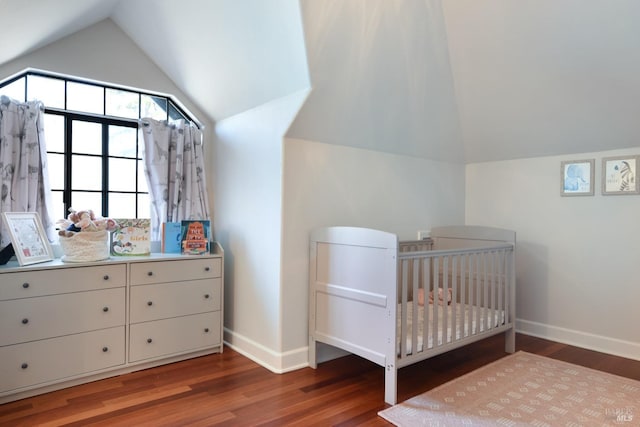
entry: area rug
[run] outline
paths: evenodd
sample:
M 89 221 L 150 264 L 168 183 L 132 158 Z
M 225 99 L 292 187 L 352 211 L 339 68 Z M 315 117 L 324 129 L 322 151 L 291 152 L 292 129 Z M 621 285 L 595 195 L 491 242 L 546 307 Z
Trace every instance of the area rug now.
M 404 402 L 379 412 L 380 416 L 398 426 L 535 426 L 539 427 L 572 426 L 640 426 L 640 382 L 626 378 L 520 351 L 501 359 Z

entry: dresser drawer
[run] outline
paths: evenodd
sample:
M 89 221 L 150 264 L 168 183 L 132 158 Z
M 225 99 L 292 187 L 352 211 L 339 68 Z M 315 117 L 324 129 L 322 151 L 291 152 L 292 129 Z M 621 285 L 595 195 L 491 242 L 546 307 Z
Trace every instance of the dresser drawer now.
M 101 290 L 30 298 L 14 300 L 0 301 L 0 346 L 13 344 L 94 330 L 125 325 L 125 287 Z
M 214 312 L 148 322 L 130 325 L 130 334 L 129 361 L 132 362 L 215 346 L 221 344 L 221 317 L 220 312 Z
M 0 347 L 0 392 L 4 392 L 48 382 L 124 364 L 125 360 L 125 328 L 122 326 L 114 328 L 10 346 Z
M 168 261 L 163 261 L 132 263 L 130 267 L 131 269 L 131 285 L 136 285 L 193 280 L 215 278 L 221 276 L 222 266 L 220 258 L 210 258 L 185 259 Z
M 221 292 L 221 278 L 214 279 L 135 286 L 130 289 L 130 322 L 135 323 L 207 312 L 220 310 L 221 304 L 220 298 Z
M 73 292 L 118 287 L 124 287 L 126 283 L 126 264 L 117 264 L 113 265 L 106 265 L 86 267 L 74 267 L 27 271 L 21 272 L 5 273 L 1 275 L 0 294 L 0 300 L 5 300 Z

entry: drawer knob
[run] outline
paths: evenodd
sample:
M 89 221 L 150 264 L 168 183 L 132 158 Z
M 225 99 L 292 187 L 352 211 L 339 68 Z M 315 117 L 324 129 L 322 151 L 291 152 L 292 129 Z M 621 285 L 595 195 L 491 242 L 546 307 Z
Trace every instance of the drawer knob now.
M 103 312 L 107 312 L 109 311 L 109 307 L 105 306 L 104 308 L 103 306 Z
M 205 328 L 204 331 L 205 333 L 209 333 L 209 328 Z
M 103 278 L 105 281 L 108 280 L 109 280 L 109 275 L 104 275 Z
M 148 338 L 147 341 L 147 343 L 152 343 L 153 339 L 152 341 L 152 338 Z
M 146 274 L 149 276 L 153 276 L 153 272 L 151 271 L 150 271 Z
M 209 299 L 210 297 L 210 295 L 209 294 L 205 294 L 204 297 L 205 299 Z
M 29 323 L 29 319 L 27 318 L 23 318 L 22 320 L 22 324 L 27 324 Z
M 108 346 L 107 348 L 106 346 L 102 348 L 103 353 L 104 352 L 108 352 Z
M 28 368 L 28 364 L 26 363 L 22 363 L 21 367 L 22 369 L 26 369 Z
M 208 266 L 204 268 L 206 269 L 205 270 L 206 272 L 210 271 L 210 267 Z
M 30 284 L 28 282 L 24 282 L 26 283 L 23 283 L 22 287 L 25 289 L 29 288 Z
M 153 302 L 152 301 L 148 301 L 147 304 L 148 306 L 152 306 L 153 304 Z

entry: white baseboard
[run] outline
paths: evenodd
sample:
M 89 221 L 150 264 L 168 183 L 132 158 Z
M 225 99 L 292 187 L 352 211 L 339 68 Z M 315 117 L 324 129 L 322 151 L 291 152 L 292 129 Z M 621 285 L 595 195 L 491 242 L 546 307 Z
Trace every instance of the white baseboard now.
M 286 352 L 277 352 L 231 330 L 224 328 L 224 344 L 246 357 L 275 373 L 280 374 L 309 366 L 308 359 L 308 349 L 306 346 L 298 349 Z
M 640 343 L 626 341 L 608 337 L 535 322 L 520 319 L 516 321 L 516 331 L 524 334 L 592 350 L 640 361 Z

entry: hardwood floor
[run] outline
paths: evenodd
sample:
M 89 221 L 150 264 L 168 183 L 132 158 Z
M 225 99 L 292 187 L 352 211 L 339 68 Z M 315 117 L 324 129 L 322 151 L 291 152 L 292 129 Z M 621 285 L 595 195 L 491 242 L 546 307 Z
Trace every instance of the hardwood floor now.
M 211 426 L 215 425 L 242 426 L 258 425 L 269 426 L 294 425 L 383 426 L 390 425 L 376 414 L 387 406 L 383 402 L 383 368 L 355 356 L 349 356 L 321 364 L 317 370 L 307 368 L 280 375 L 274 374 L 229 348 L 225 348 L 225 352 L 99 381 L 0 405 L 0 426 L 66 425 L 73 426 Z M 398 398 L 400 402 L 504 356 L 504 338 L 500 335 L 399 370 Z M 617 357 L 519 334 L 517 338 L 517 349 L 640 380 L 640 362 Z

